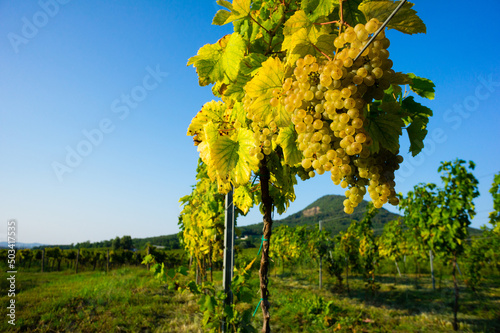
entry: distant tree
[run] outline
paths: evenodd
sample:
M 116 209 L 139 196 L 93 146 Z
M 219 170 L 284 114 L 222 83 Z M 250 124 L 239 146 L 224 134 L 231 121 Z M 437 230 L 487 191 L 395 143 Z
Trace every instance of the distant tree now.
M 490 222 L 493 226 L 493 230 L 496 234 L 500 234 L 500 172 L 494 176 L 494 180 L 491 187 L 490 192 L 493 198 L 493 211 L 489 214 Z
M 112 245 L 112 250 L 115 251 L 122 248 L 122 246 L 120 238 L 118 236 L 113 240 Z
M 120 242 L 121 246 L 122 249 L 127 250 L 132 250 L 133 248 L 133 244 L 131 236 L 126 235 L 122 237 Z
M 26 260 L 28 263 L 28 267 L 29 269 L 31 265 L 31 261 L 33 257 L 33 251 L 32 251 L 29 249 L 24 249 L 19 251 L 19 255 L 21 259 L 22 259 L 24 263 L 24 267 L 26 267 Z

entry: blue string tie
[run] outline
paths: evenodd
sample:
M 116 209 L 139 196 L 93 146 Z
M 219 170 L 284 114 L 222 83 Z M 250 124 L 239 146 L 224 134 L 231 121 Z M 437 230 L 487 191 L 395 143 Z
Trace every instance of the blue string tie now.
M 264 241 L 269 241 L 262 236 L 261 241 L 262 239 L 260 246 L 257 256 L 260 254 L 263 244 Z
M 252 317 L 254 317 L 260 305 L 263 300 L 267 300 L 268 299 L 261 298 L 260 299 L 256 307 Z

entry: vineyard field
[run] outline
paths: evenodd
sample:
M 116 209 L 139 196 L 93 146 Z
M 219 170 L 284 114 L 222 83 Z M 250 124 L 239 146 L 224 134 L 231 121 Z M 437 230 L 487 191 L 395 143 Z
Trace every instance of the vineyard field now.
M 274 312 L 272 327 L 274 332 L 451 332 L 451 305 L 453 301 L 453 286 L 450 279 L 451 267 L 436 262 L 436 291 L 432 291 L 428 268 L 421 264 L 419 277 L 414 273 L 415 267 L 412 259 L 408 258 L 406 266 L 401 265 L 403 277 L 394 276 L 394 263 L 385 260 L 380 263 L 376 280 L 380 287 L 374 294 L 366 291 L 362 276 L 353 273 L 349 280 L 350 292 L 338 288 L 335 279 L 323 271 L 323 289 L 319 290 L 317 264 L 313 261 L 299 261 L 282 265 L 276 261 L 271 267 L 270 275 L 274 277 L 270 286 L 271 302 Z M 170 290 L 142 266 L 123 266 L 107 273 L 103 272 L 85 271 L 76 275 L 72 270 L 42 273 L 31 270 L 18 273 L 17 315 L 18 321 L 14 331 L 6 322 L 1 323 L 0 332 L 57 332 L 62 331 L 105 332 L 202 332 L 202 315 L 199 311 L 199 297 L 188 292 L 181 293 Z M 500 330 L 500 277 L 497 272 L 490 269 L 475 292 L 465 287 L 463 280 L 459 280 L 461 303 L 459 318 L 462 332 L 494 332 Z M 253 264 L 249 284 L 254 291 L 253 304 L 242 302 L 241 307 L 255 307 L 258 301 L 258 264 Z M 245 249 L 238 253 L 236 260 L 237 266 L 245 264 L 256 256 L 256 249 Z M 215 285 L 221 288 L 222 273 L 217 269 L 213 275 Z M 259 327 L 261 313 L 257 312 L 252 325 Z M 2 317 L 6 310 L 2 309 Z

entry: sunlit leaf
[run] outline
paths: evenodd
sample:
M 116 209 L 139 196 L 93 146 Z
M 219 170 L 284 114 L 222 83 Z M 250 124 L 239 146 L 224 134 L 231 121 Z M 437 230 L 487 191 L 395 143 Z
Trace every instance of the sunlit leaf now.
M 415 10 L 412 10 L 413 4 L 407 1 L 403 6 L 390 21 L 387 26 L 390 29 L 395 29 L 401 32 L 409 34 L 422 33 L 426 33 L 426 26 L 417 14 Z M 385 21 L 387 18 L 395 9 L 398 6 L 399 2 L 385 1 L 371 1 L 367 2 L 364 2 L 359 8 L 364 14 L 367 20 L 372 18 L 376 18 L 381 22 Z

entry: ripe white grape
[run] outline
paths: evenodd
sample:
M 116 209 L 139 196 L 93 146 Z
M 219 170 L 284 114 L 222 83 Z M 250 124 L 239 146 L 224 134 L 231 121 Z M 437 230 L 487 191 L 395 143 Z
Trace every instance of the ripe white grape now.
M 333 183 L 346 189 L 345 212 L 351 214 L 367 192 L 377 208 L 388 202 L 394 205 L 398 202 L 394 188 L 394 172 L 402 161 L 402 157 L 382 149 L 377 153 L 372 153 L 370 147 L 373 141 L 365 129 L 367 110 L 366 105 L 374 99 L 382 100 L 386 89 L 390 87 L 394 73 L 387 49 L 390 44 L 383 30 L 355 63 L 353 60 L 367 43 L 369 36 L 379 29 L 381 23 L 376 19 L 371 19 L 365 25 L 359 24 L 354 27 L 349 27 L 334 40 L 334 45 L 338 52 L 332 60 L 319 59 L 309 54 L 297 60 L 291 76 L 285 79 L 281 88 L 273 89 L 270 103 L 272 107 L 284 106 L 285 111 L 289 113 L 298 135 L 297 146 L 304 156 L 301 163 L 303 169 L 300 173 L 301 178 L 311 177 L 329 170 Z M 273 143 L 277 138 L 277 125 L 267 126 L 261 121 L 254 129 L 258 149 L 250 152 L 260 159 L 272 152 Z M 260 115 L 254 115 L 250 109 L 248 116 L 256 123 L 260 121 Z

